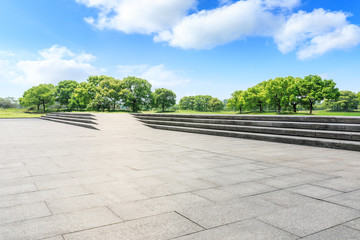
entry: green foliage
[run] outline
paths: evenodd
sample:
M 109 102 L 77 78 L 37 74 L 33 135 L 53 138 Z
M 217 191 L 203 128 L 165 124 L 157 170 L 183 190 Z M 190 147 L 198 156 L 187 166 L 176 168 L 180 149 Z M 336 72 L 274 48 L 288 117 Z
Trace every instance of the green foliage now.
M 327 99 L 323 102 L 323 106 L 325 109 L 329 109 L 333 111 L 352 111 L 358 108 L 360 101 L 356 93 L 349 91 L 340 91 L 340 96 L 338 100 L 331 100 Z
M 75 89 L 71 97 L 69 104 L 69 108 L 72 109 L 78 109 L 76 110 L 82 109 L 86 109 L 95 95 L 95 87 L 91 84 L 87 82 L 81 82 Z
M 320 76 L 314 75 L 309 75 L 299 81 L 297 85 L 300 96 L 299 96 L 303 102 L 304 106 L 310 109 L 310 114 L 312 114 L 314 104 L 317 102 L 322 101 L 326 98 L 327 99 L 332 99 L 336 100 L 340 95 L 339 89 L 335 88 L 336 83 L 331 80 L 323 80 Z
M 289 98 L 290 100 L 292 94 L 290 86 L 292 85 L 291 78 L 291 77 L 286 78 L 278 77 L 280 78 L 271 79 L 265 83 L 266 96 L 270 105 L 276 107 L 277 110 L 280 115 L 282 109 L 288 107 L 290 102 L 289 103 Z
M 63 80 L 65 81 L 60 81 L 56 87 L 56 100 L 60 105 L 64 105 L 68 108 L 69 108 L 70 102 L 71 97 L 74 92 L 76 88 L 79 84 L 77 81 L 71 80 Z
M 100 108 L 103 112 L 107 108 L 110 112 L 111 105 L 114 109 L 116 108 L 116 104 L 120 99 L 120 93 L 122 88 L 122 84 L 120 80 L 115 79 L 111 77 L 103 76 L 99 76 L 102 77 L 100 81 L 97 86 L 94 86 L 95 90 L 95 95 L 91 103 L 93 107 L 93 108 L 99 110 Z
M 0 108 L 18 108 L 19 106 L 19 101 L 12 97 L 1 98 L 0 96 Z
M 165 111 L 165 109 L 169 108 L 175 105 L 176 103 L 176 95 L 173 91 L 163 88 L 158 88 L 160 89 L 156 89 L 153 95 L 154 97 L 154 106 L 162 109 L 162 111 Z
M 151 105 L 153 96 L 152 95 L 151 88 L 151 84 L 147 81 L 143 79 L 134 77 L 128 77 L 124 79 L 123 80 L 122 85 L 122 89 L 120 93 L 120 99 L 121 99 L 124 106 L 130 108 L 132 112 L 140 111 L 142 107 L 147 108 Z
M 55 102 L 56 90 L 55 86 L 51 84 L 40 84 L 40 85 L 33 87 L 26 91 L 24 93 L 22 98 L 20 98 L 20 104 L 25 107 L 27 107 L 36 106 L 38 110 L 40 109 L 40 105 L 42 105 L 44 113 L 46 110 L 46 105 L 50 105 L 54 103 Z
M 256 109 L 258 108 L 260 113 L 262 113 L 266 105 L 267 99 L 267 95 L 265 86 L 266 82 L 262 82 L 257 85 L 248 89 L 248 90 L 244 92 L 244 97 L 245 103 L 246 108 L 251 110 Z
M 196 95 L 194 99 L 194 110 L 199 111 L 208 111 L 210 110 L 209 106 L 210 100 L 213 98 L 209 95 Z
M 224 105 L 222 101 L 217 98 L 211 98 L 211 100 L 209 102 L 209 109 L 213 112 L 221 111 L 224 107 Z
M 182 98 L 181 97 L 179 104 L 179 108 L 182 110 L 194 110 L 195 101 L 195 97 L 193 96 L 187 96 Z
M 244 91 L 240 90 L 238 90 L 231 94 L 231 98 L 227 101 L 227 106 L 229 109 L 237 111 L 238 110 L 241 114 L 245 106 L 245 104 Z

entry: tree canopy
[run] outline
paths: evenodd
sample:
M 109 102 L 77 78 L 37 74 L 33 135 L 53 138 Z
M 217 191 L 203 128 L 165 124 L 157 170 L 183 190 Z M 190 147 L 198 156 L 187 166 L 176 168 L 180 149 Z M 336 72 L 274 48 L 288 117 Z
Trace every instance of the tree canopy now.
M 154 95 L 154 106 L 156 107 L 160 107 L 162 110 L 164 112 L 166 108 L 169 108 L 176 104 L 176 95 L 173 91 L 163 88 L 159 88 L 155 90 Z

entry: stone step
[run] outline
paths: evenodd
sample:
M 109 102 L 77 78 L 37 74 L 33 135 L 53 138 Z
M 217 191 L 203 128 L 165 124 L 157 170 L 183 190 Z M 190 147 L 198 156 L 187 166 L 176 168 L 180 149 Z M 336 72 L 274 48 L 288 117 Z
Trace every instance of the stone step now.
M 183 122 L 168 121 L 148 120 L 140 119 L 140 121 L 147 124 L 160 125 L 164 125 L 181 127 L 198 128 L 218 130 L 232 131 L 241 132 L 249 132 L 266 134 L 283 135 L 295 136 L 306 137 L 319 138 L 336 139 L 352 141 L 360 141 L 360 132 L 347 132 L 333 131 L 313 130 L 305 129 L 285 128 L 281 128 L 250 126 L 229 125 L 215 124 L 210 124 Z
M 248 126 L 252 126 L 280 128 L 310 129 L 315 130 L 337 131 L 356 132 L 360 132 L 360 124 L 336 123 L 307 122 L 300 122 L 270 121 L 246 120 L 237 120 L 210 118 L 197 118 L 199 117 L 189 118 L 174 117 L 168 116 L 172 114 L 159 114 L 150 116 L 138 114 L 134 116 L 140 120 L 153 120 L 175 122 L 186 122 L 206 124 L 236 125 Z M 215 115 L 210 115 L 215 117 Z
M 352 141 L 329 139 L 313 138 L 309 137 L 287 136 L 281 135 L 265 134 L 245 132 L 238 132 L 221 130 L 207 129 L 199 128 L 181 127 L 164 125 L 150 124 L 144 124 L 153 128 L 165 130 L 177 131 L 193 133 L 206 134 L 211 135 L 231 137 L 244 138 L 254 140 L 259 140 L 276 142 L 292 144 L 305 145 L 317 147 L 322 147 L 340 149 L 358 151 L 360 151 L 360 142 Z
M 47 116 L 62 117 L 72 118 L 79 119 L 90 119 L 94 120 L 96 119 L 94 115 L 86 115 L 70 114 L 54 113 L 49 113 L 51 114 L 47 114 Z
M 77 122 L 70 120 L 71 121 L 67 120 L 61 120 L 52 118 L 48 118 L 44 116 L 40 117 L 40 119 L 50 121 L 61 123 L 77 126 L 82 127 L 98 130 L 100 130 L 94 126 L 90 124 L 83 123 Z
M 48 114 L 59 114 L 63 115 L 76 116 L 88 116 L 93 117 L 96 115 L 89 113 L 76 113 L 70 112 L 72 113 L 68 112 L 53 112 Z
M 76 118 L 65 116 L 49 115 L 45 115 L 47 116 L 43 116 L 43 118 L 55 119 L 58 120 L 71 121 L 83 123 L 92 124 L 98 124 L 95 122 L 91 120 L 96 120 L 92 118 L 91 119 L 83 118 Z
M 267 121 L 274 121 L 297 122 L 306 122 L 329 123 L 334 123 L 355 124 L 360 124 L 360 117 L 344 116 L 313 116 L 303 115 L 305 116 L 293 115 L 239 115 L 209 114 L 160 114 L 152 113 L 154 114 L 148 113 L 144 114 L 140 113 L 133 113 L 134 116 L 148 117 L 165 116 L 171 118 L 189 118 L 212 119 L 216 119 L 239 120 L 244 120 Z

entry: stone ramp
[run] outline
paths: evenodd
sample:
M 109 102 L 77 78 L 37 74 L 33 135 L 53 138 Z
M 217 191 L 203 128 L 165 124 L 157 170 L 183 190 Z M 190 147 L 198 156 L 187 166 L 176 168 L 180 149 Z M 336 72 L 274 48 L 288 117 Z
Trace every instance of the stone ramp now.
M 47 120 L 60 123 L 68 124 L 76 126 L 99 130 L 98 128 L 93 125 L 95 125 L 99 124 L 96 122 L 96 118 L 95 115 L 88 113 L 51 113 L 44 116 L 40 117 L 40 119 Z
M 212 135 L 243 138 L 251 139 L 303 145 L 360 151 L 360 117 L 354 117 L 311 116 L 268 116 L 246 115 L 242 116 L 236 115 L 200 115 L 172 114 L 134 114 L 135 117 L 146 125 L 153 128 L 167 130 L 206 134 Z

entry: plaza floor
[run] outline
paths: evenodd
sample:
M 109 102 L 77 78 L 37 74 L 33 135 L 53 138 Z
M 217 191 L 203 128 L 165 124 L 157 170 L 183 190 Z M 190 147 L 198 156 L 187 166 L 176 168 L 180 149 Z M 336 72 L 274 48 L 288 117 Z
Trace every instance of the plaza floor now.
M 37 119 L 0 119 L 0 239 L 50 239 L 54 240 L 101 239 L 131 240 L 135 239 L 154 240 L 167 239 L 190 240 L 274 240 L 280 239 L 333 240 L 360 239 L 360 153 L 356 152 L 205 135 L 157 130 L 144 126 L 128 114 L 105 114 L 96 114 L 99 131 Z

